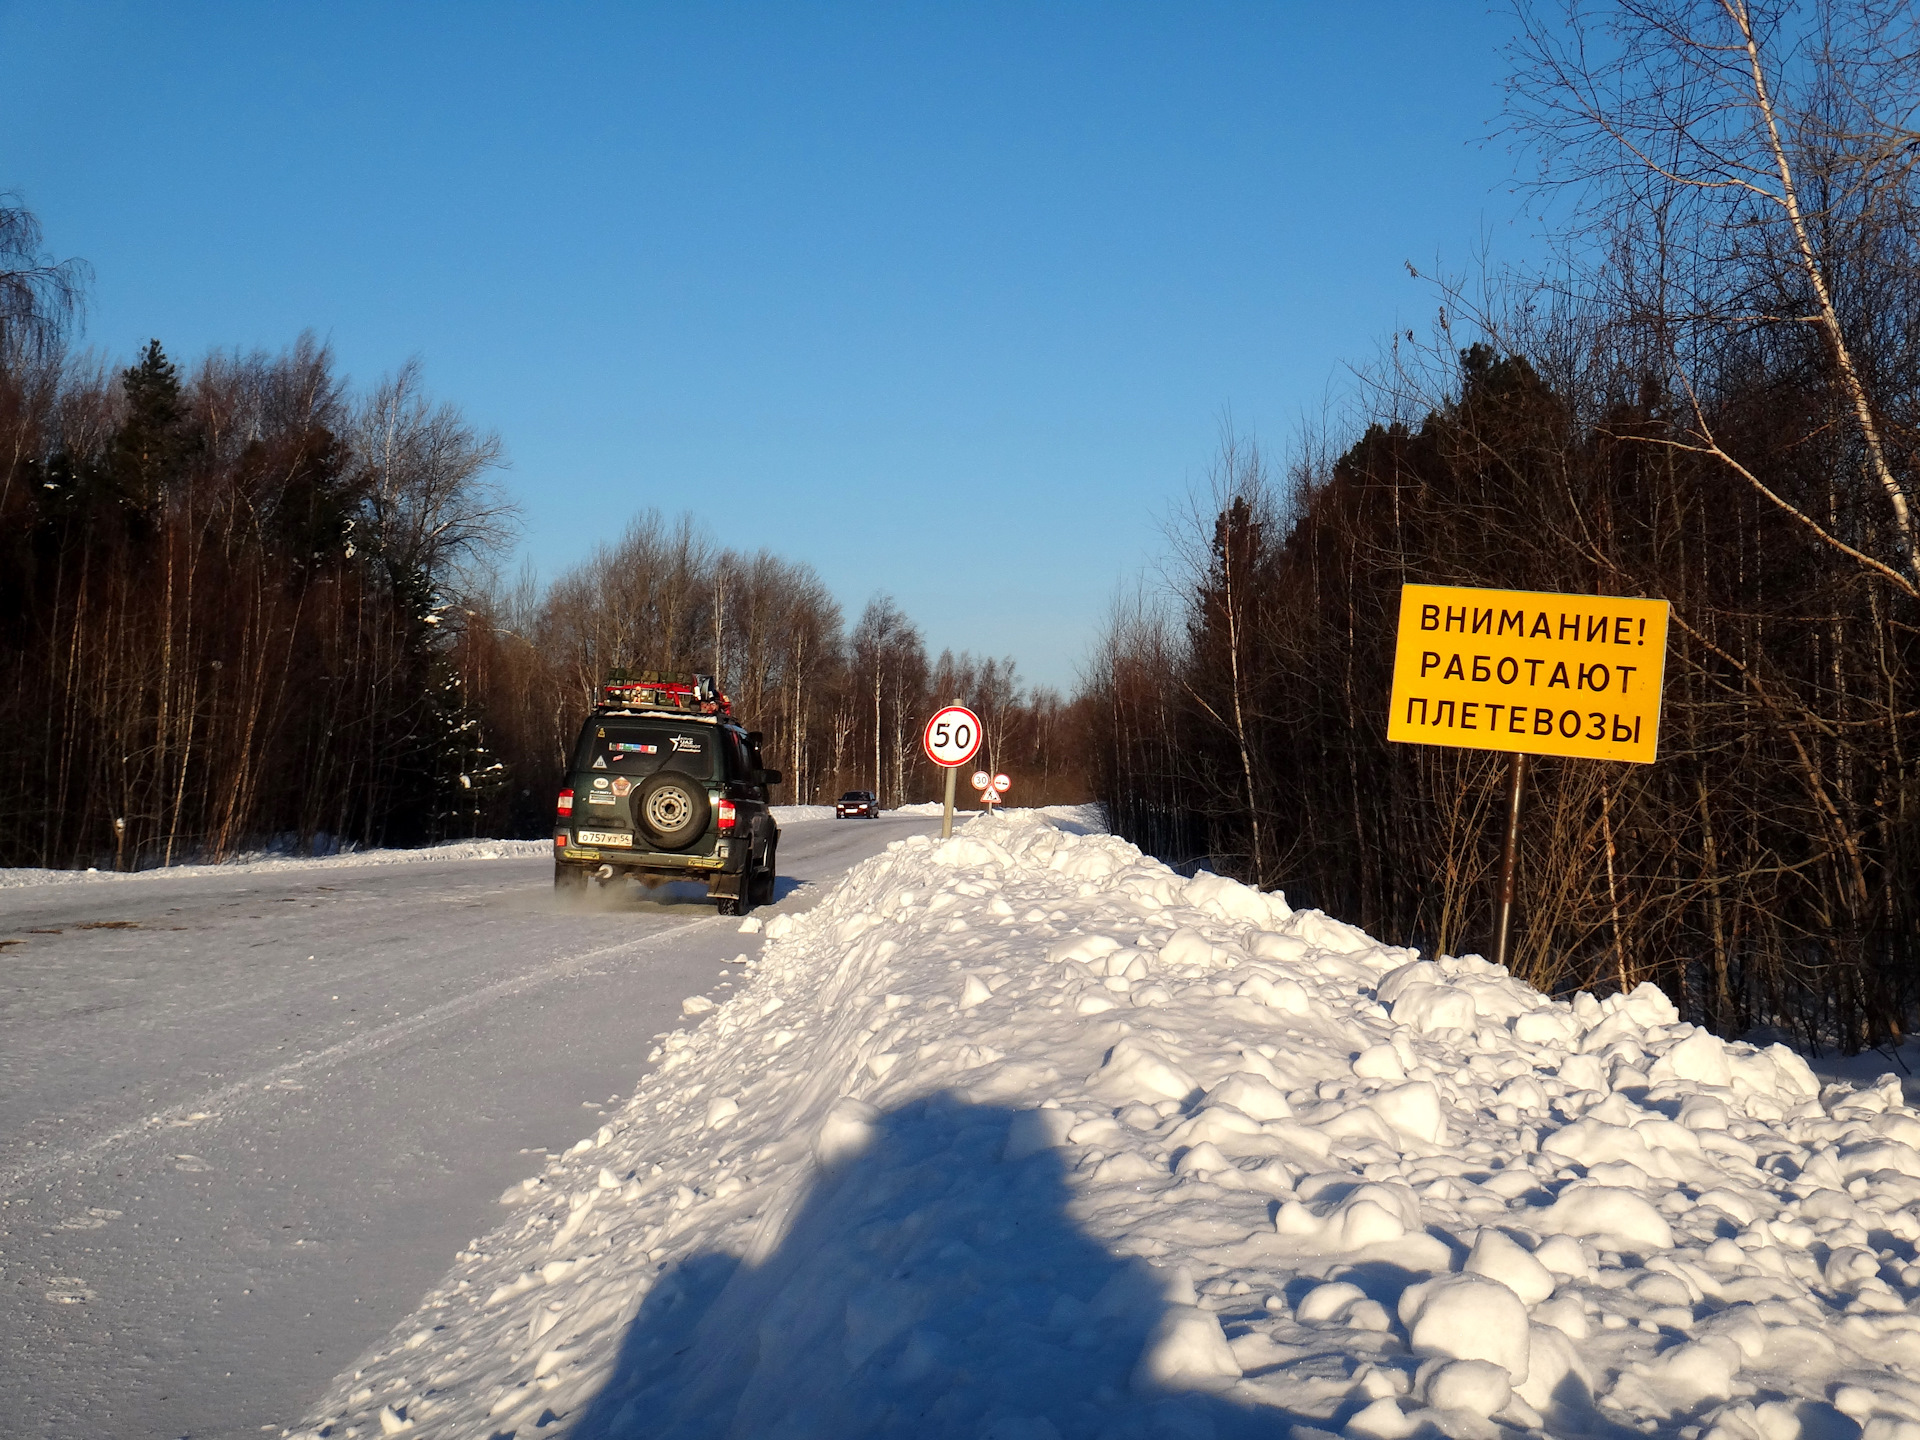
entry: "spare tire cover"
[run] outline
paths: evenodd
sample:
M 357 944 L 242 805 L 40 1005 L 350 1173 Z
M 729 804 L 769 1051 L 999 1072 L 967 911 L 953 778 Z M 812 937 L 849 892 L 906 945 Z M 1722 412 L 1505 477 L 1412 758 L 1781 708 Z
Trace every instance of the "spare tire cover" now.
M 665 850 L 679 850 L 688 847 L 705 834 L 709 824 L 711 807 L 703 784 L 680 772 L 664 769 L 647 778 L 635 792 L 632 804 L 635 821 Z

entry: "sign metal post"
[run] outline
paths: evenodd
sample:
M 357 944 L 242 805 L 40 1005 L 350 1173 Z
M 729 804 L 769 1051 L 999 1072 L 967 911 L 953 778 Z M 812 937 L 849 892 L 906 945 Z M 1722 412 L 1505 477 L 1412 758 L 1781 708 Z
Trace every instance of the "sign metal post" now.
M 971 761 L 980 748 L 983 736 L 981 723 L 977 715 L 957 700 L 941 709 L 929 720 L 923 733 L 923 749 L 932 762 L 947 769 L 941 838 L 949 838 L 952 833 L 956 785 L 955 777 L 957 769 Z
M 1515 752 L 1510 758 L 1506 829 L 1503 846 L 1494 942 L 1494 964 L 1502 966 L 1506 964 L 1509 939 L 1511 914 L 1515 891 L 1518 832 L 1522 789 L 1528 756 L 1524 753 Z

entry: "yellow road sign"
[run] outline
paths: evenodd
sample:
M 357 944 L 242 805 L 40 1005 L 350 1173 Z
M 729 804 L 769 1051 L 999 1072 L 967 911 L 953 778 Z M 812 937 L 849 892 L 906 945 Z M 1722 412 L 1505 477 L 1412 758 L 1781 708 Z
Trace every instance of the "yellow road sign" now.
M 1669 609 L 1666 601 L 1411 584 L 1403 586 L 1388 731 L 1391 741 L 1652 764 L 1656 757 Z

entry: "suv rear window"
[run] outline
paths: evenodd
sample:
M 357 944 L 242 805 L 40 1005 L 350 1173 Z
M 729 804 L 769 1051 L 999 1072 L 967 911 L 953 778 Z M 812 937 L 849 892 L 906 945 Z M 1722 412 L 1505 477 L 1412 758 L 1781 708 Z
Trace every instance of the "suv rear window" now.
M 585 726 L 574 760 L 574 770 L 643 777 L 662 769 L 671 769 L 700 780 L 715 778 L 715 731 L 709 727 L 663 723 L 638 724 L 594 720 Z
M 724 736 L 728 762 L 728 779 L 751 784 L 753 777 L 753 770 L 747 748 L 737 732 L 729 729 L 721 732 Z

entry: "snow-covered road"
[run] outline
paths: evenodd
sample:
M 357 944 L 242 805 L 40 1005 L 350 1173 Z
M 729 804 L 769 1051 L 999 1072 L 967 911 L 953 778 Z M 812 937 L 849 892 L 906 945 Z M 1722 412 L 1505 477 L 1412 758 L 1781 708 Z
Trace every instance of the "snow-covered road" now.
M 218 1437 L 278 1431 L 312 1405 L 326 1381 L 416 1304 L 465 1242 L 498 1222 L 497 1195 L 575 1139 L 639 1079 L 654 1034 L 680 1023 L 683 996 L 727 992 L 731 957 L 758 946 L 689 889 L 564 909 L 552 898 L 544 846 L 496 846 L 497 858 L 431 858 L 396 864 L 350 859 L 0 887 L 0 1284 L 0 1434 Z M 939 822 L 915 816 L 864 823 L 791 823 L 782 835 L 782 911 L 803 908 L 856 860 Z

